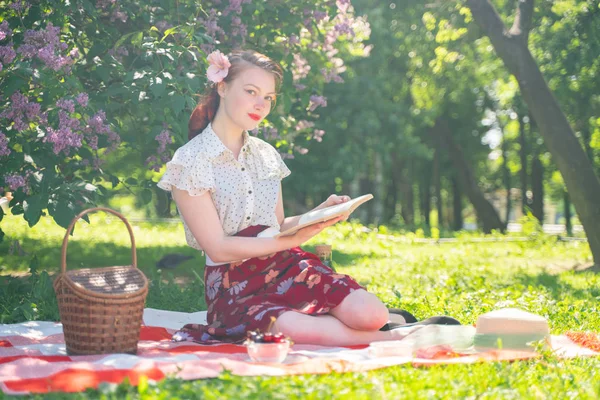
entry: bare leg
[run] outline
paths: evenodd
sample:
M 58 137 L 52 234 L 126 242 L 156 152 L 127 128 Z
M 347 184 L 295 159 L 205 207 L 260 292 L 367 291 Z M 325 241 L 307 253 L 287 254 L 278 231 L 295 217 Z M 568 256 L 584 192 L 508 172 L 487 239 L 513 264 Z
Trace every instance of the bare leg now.
M 363 289 L 359 289 L 351 293 L 336 307 L 331 310 L 330 314 L 351 328 L 358 330 L 369 331 L 376 331 L 389 321 L 389 313 L 387 307 L 381 302 L 377 296 Z
M 327 346 L 347 346 L 364 344 L 368 344 L 374 341 L 393 340 L 399 340 L 407 336 L 416 329 L 420 329 L 421 327 L 408 328 L 386 331 L 373 330 L 369 331 L 352 329 L 332 315 L 311 316 L 293 311 L 289 311 L 280 315 L 276 321 L 272 329 L 273 332 L 281 332 L 285 335 L 291 337 L 294 342 L 298 344 L 311 344 Z

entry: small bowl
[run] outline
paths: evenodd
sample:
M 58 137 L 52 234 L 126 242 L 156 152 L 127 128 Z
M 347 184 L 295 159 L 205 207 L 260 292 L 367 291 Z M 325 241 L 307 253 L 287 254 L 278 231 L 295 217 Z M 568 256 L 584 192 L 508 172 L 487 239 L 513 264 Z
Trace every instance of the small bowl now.
M 253 341 L 247 340 L 245 344 L 246 344 L 248 354 L 251 360 L 255 362 L 274 363 L 282 363 L 286 358 L 291 347 L 291 341 L 288 340 L 278 343 L 271 342 L 267 343 L 258 343 Z

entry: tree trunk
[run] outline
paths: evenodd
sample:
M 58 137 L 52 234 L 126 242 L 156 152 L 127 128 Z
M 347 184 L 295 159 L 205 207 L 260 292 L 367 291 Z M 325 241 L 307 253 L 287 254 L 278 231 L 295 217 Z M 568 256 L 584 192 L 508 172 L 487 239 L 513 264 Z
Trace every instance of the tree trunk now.
M 441 153 L 439 143 L 434 153 L 433 178 L 434 193 L 436 209 L 437 209 L 437 225 L 438 229 L 441 229 L 443 225 L 443 205 L 441 193 L 441 171 L 440 167 L 441 159 Z
M 600 265 L 600 224 L 596 223 L 600 220 L 600 180 L 594 171 L 593 165 L 587 157 L 566 117 L 548 86 L 536 62 L 528 49 L 528 38 L 534 6 L 534 0 L 519 0 L 516 14 L 512 28 L 508 31 L 489 0 L 466 0 L 475 21 L 488 36 L 498 55 L 512 74 L 516 77 L 523 97 L 540 130 L 548 149 L 562 175 L 570 197 L 575 206 L 587 236 L 589 245 L 596 265 Z
M 489 233 L 493 230 L 498 230 L 504 232 L 505 228 L 496 211 L 492 205 L 484 196 L 478 185 L 471 166 L 465 159 L 463 150 L 454 140 L 446 119 L 442 117 L 437 119 L 433 129 L 439 137 L 443 140 L 458 176 L 458 180 L 475 209 L 478 219 L 481 223 L 484 232 Z
M 505 221 L 505 226 L 507 226 L 509 222 L 511 207 L 512 207 L 511 200 L 511 181 L 510 170 L 508 166 L 508 141 L 504 132 L 504 129 L 502 129 L 503 136 L 502 139 L 502 155 L 503 159 L 502 163 L 502 167 L 504 186 L 506 190 L 506 198 Z
M 414 226 L 414 193 L 412 175 L 411 160 L 408 160 L 408 162 L 404 164 L 404 168 L 401 169 L 399 184 L 399 188 L 401 209 L 401 214 L 405 224 L 408 226 Z
M 566 191 L 565 190 L 563 197 L 564 212 L 565 224 L 566 231 L 568 236 L 572 236 L 573 232 L 572 233 L 571 208 L 571 204 L 568 192 Z
M 420 202 L 421 222 L 425 224 L 428 227 L 430 227 L 431 197 L 430 193 L 431 177 L 431 172 L 429 168 L 425 168 L 419 187 Z
M 373 155 L 373 165 L 375 178 L 374 181 L 374 188 L 373 193 L 374 197 L 373 210 L 372 221 L 375 225 L 379 225 L 382 221 L 383 217 L 384 203 L 384 192 L 385 188 L 384 183 L 384 173 L 383 162 L 382 157 L 380 152 L 375 151 Z
M 156 213 L 159 218 L 172 218 L 170 207 L 171 209 L 171 198 L 167 192 L 155 186 L 154 190 L 156 200 L 154 203 Z
M 521 167 L 520 171 L 521 189 L 521 202 L 522 214 L 525 216 L 529 207 L 527 196 L 528 185 L 527 156 L 527 146 L 525 126 L 525 116 L 522 110 L 519 114 L 519 139 L 520 149 L 519 151 Z
M 352 198 L 355 198 L 365 193 L 361 191 L 361 186 L 362 176 L 358 175 L 350 182 L 349 189 L 349 193 Z M 352 215 L 352 218 L 357 218 L 361 221 L 366 221 L 367 212 L 366 211 L 367 208 L 363 206 L 358 208 Z
M 585 151 L 589 159 L 593 165 L 594 161 L 593 149 L 591 145 L 591 132 L 589 126 L 589 125 L 586 120 L 583 125 L 581 132 Z
M 544 222 L 544 171 L 543 166 L 538 156 L 535 156 L 532 163 L 531 173 L 532 191 L 533 195 L 532 206 L 532 213 L 538 220 L 542 225 Z
M 453 176 L 452 180 L 453 198 L 453 230 L 456 231 L 462 230 L 464 225 L 463 220 L 462 213 L 463 209 L 462 202 L 462 192 L 457 178 Z
M 399 170 L 401 170 L 401 166 L 399 166 L 395 159 L 396 159 L 395 152 L 393 152 L 391 164 L 389 170 L 389 178 L 387 181 L 386 194 L 384 208 L 384 220 L 386 223 L 392 220 L 396 214 L 396 206 L 398 202 L 398 189 L 400 177 L 399 176 Z

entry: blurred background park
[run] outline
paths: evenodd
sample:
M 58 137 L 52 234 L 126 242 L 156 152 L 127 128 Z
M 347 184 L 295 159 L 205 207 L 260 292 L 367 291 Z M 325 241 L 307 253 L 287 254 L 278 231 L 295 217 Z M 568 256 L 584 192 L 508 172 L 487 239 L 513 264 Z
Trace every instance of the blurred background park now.
M 600 258 L 600 201 L 600 95 L 598 75 L 600 47 L 600 9 L 597 1 L 569 0 L 542 3 L 502 1 L 466 1 L 386 2 L 368 0 L 228 1 L 151 1 L 75 0 L 71 1 L 1 1 L 0 28 L 0 187 L 5 191 L 1 215 L 18 215 L 33 228 L 41 218 L 50 218 L 64 228 L 78 212 L 97 204 L 119 209 L 130 217 L 154 220 L 177 217 L 173 201 L 155 186 L 173 152 L 187 141 L 187 119 L 205 85 L 206 55 L 215 48 L 225 53 L 236 48 L 254 48 L 281 62 L 286 74 L 276 108 L 253 134 L 276 145 L 293 173 L 283 181 L 286 215 L 300 214 L 321 203 L 331 193 L 358 195 L 372 192 L 375 197 L 352 216 L 371 228 L 420 233 L 425 236 L 448 237 L 458 231 L 519 232 L 525 223 L 558 235 L 587 237 L 596 259 Z M 3 222 L 1 237 L 11 230 Z

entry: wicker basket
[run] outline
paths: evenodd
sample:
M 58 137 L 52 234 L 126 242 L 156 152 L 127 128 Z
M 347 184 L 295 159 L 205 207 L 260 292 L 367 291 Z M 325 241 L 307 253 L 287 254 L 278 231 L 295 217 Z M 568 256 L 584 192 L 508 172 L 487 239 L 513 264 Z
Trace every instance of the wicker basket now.
M 82 212 L 74 218 L 67 230 L 63 240 L 61 258 L 61 272 L 54 283 L 67 351 L 71 355 L 81 355 L 115 353 L 137 353 L 137 349 L 145 302 L 148 290 L 148 281 L 144 274 L 137 268 L 136 248 L 132 229 L 126 219 L 116 211 L 105 208 L 92 208 Z M 87 213 L 99 210 L 114 214 L 124 222 L 129 232 L 132 246 L 132 265 L 82 269 L 66 272 L 66 259 L 68 239 L 76 222 Z

